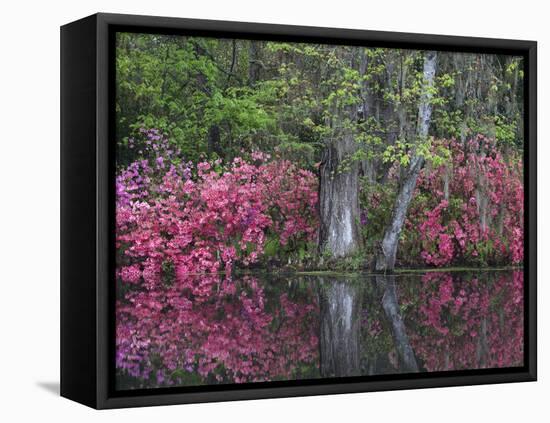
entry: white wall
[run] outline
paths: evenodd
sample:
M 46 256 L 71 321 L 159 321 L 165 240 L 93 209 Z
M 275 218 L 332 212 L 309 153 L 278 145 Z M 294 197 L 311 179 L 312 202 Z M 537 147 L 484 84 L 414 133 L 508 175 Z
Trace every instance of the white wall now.
M 550 304 L 548 298 L 549 271 L 545 266 L 550 250 L 546 242 L 550 229 L 546 219 L 539 219 L 540 272 L 539 277 L 539 383 L 530 383 L 286 399 L 96 412 L 56 396 L 51 391 L 58 381 L 59 252 L 59 25 L 98 11 L 308 25 L 539 40 L 539 217 L 550 214 L 550 167 L 545 162 L 550 159 L 548 139 L 550 35 L 548 17 L 543 1 L 506 1 L 456 0 L 451 2 L 418 0 L 386 1 L 317 0 L 309 2 L 296 0 L 256 1 L 219 0 L 185 1 L 101 0 L 45 1 L 7 0 L 1 5 L 0 92 L 0 223 L 0 419 L 8 423 L 29 418 L 81 422 L 98 420 L 118 422 L 156 421 L 239 422 L 350 421 L 405 421 L 438 422 L 542 420 L 542 415 L 550 416 L 548 369 L 542 353 L 548 353 L 548 329 Z

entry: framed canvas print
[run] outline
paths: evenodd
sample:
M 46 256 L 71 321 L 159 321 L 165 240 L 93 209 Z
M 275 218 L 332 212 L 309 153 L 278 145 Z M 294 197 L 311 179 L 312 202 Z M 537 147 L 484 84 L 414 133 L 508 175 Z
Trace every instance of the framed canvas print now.
M 104 14 L 97 14 L 61 27 L 61 395 L 96 408 L 107 408 L 536 380 L 536 42 Z

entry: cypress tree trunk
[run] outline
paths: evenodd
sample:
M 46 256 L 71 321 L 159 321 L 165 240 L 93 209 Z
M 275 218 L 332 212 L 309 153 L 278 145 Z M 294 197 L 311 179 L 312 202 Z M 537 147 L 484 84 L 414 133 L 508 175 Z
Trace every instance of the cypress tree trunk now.
M 359 174 L 361 163 L 353 156 L 358 150 L 359 146 L 355 139 L 357 129 L 355 125 L 359 116 L 357 104 L 348 104 L 344 102 L 336 101 L 332 106 L 332 112 L 329 121 L 332 128 L 332 134 L 327 141 L 319 171 L 319 207 L 320 225 L 318 242 L 319 252 L 332 258 L 341 258 L 351 256 L 361 248 L 360 224 L 359 191 Z M 357 58 L 352 52 L 343 52 L 341 60 L 354 70 L 358 67 Z
M 397 249 L 399 238 L 406 216 L 407 211 L 414 191 L 419 173 L 424 164 L 424 158 L 413 151 L 409 166 L 403 173 L 400 183 L 399 190 L 394 205 L 391 220 L 386 228 L 380 249 L 375 264 L 375 270 L 380 272 L 393 271 L 395 264 Z M 426 140 L 430 124 L 432 109 L 431 102 L 436 66 L 437 53 L 434 51 L 426 51 L 424 59 L 424 88 L 419 104 L 417 128 L 417 140 Z
M 358 149 L 352 133 L 345 131 L 342 136 L 329 142 L 325 150 L 323 159 L 320 168 L 320 182 L 319 209 L 321 223 L 319 237 L 319 249 L 321 253 L 327 253 L 334 258 L 341 258 L 351 255 L 358 250 L 361 244 L 359 221 L 360 216 L 359 201 L 359 162 L 355 160 L 345 162 Z

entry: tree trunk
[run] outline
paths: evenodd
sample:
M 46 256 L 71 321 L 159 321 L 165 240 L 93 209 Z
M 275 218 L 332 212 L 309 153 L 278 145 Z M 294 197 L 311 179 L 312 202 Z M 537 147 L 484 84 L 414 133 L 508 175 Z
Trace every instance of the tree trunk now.
M 320 372 L 323 377 L 336 377 L 355 376 L 360 374 L 360 310 L 361 304 L 357 286 L 351 280 L 320 280 L 320 338 L 319 342 L 320 354 Z
M 395 264 L 397 249 L 399 238 L 406 216 L 407 212 L 416 184 L 419 173 L 424 164 L 424 157 L 419 155 L 413 150 L 411 154 L 410 164 L 402 176 L 398 193 L 393 209 L 391 220 L 385 231 L 381 246 L 375 265 L 375 270 L 380 272 L 393 271 Z M 430 124 L 432 109 L 431 101 L 435 75 L 437 54 L 435 51 L 426 51 L 424 59 L 424 86 L 419 106 L 417 128 L 417 141 L 423 141 L 427 138 Z
M 217 124 L 213 124 L 209 129 L 207 139 L 207 153 L 209 157 L 215 152 L 220 158 L 223 152 L 221 146 L 221 142 L 220 129 Z
M 373 109 L 374 96 L 370 94 L 369 85 L 369 81 L 365 77 L 368 67 L 368 57 L 366 53 L 366 49 L 361 49 L 359 56 L 359 75 L 364 79 L 360 87 L 360 95 L 361 99 L 360 108 L 358 114 L 358 120 L 365 122 L 367 117 L 374 116 Z M 366 158 L 360 161 L 360 170 L 363 176 L 373 185 L 376 181 L 376 167 L 373 158 Z M 371 150 L 372 146 L 367 146 L 367 151 Z
M 450 179 L 452 175 L 452 169 L 450 164 L 445 167 L 444 171 L 443 180 L 443 185 L 444 199 L 449 202 L 450 194 Z
M 333 258 L 347 257 L 357 251 L 361 244 L 359 220 L 360 214 L 358 194 L 359 190 L 359 162 L 351 159 L 351 155 L 357 150 L 357 145 L 351 133 L 346 131 L 339 139 L 335 139 L 330 142 L 325 150 L 323 159 L 320 168 L 320 197 L 319 206 L 321 225 L 320 224 L 319 247 L 320 252 L 329 254 Z
M 248 78 L 248 82 L 250 86 L 254 86 L 260 79 L 261 66 L 260 61 L 260 51 L 261 47 L 259 42 L 252 40 L 249 46 L 249 57 Z

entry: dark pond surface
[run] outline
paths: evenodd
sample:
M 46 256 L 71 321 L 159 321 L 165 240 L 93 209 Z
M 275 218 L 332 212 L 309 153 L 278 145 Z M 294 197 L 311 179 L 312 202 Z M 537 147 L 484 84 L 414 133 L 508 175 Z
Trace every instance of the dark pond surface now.
M 127 389 L 305 379 L 523 366 L 523 270 L 473 272 L 437 272 L 390 276 L 371 275 L 339 276 L 294 276 L 252 275 L 229 278 L 217 275 L 192 276 L 168 282 L 159 287 L 138 292 L 120 293 L 117 308 L 117 389 Z

